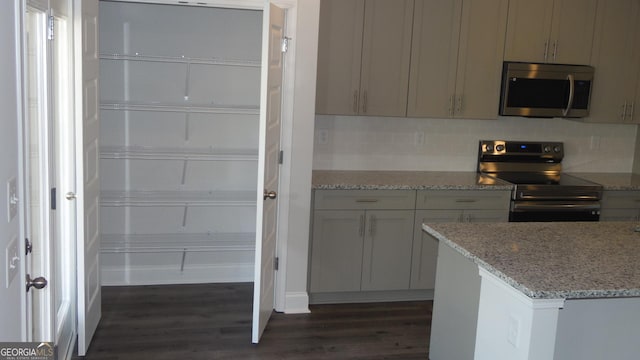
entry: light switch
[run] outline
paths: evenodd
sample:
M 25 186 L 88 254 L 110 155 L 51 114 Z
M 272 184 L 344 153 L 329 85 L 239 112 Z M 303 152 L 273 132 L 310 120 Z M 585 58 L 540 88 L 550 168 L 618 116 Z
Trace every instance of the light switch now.
M 18 242 L 15 236 L 10 242 L 5 250 L 7 268 L 6 275 L 6 288 L 10 287 L 11 283 L 18 273 L 19 271 L 20 260 Z
M 17 185 L 16 179 L 17 178 L 13 177 L 7 181 L 7 221 L 10 222 L 14 219 L 18 212 L 18 206 Z

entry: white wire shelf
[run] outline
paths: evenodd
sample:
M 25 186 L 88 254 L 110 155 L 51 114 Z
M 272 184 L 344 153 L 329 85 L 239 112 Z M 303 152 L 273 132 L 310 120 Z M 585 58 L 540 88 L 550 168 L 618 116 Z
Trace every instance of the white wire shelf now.
M 143 160 L 176 160 L 199 161 L 258 161 L 258 151 L 253 149 L 225 149 L 203 148 L 192 148 L 188 149 L 170 148 L 144 147 L 139 146 L 123 147 L 105 146 L 101 148 L 101 159 L 120 159 Z
M 179 56 L 165 56 L 147 55 L 138 53 L 134 54 L 107 54 L 103 53 L 99 55 L 101 60 L 123 60 L 130 61 L 153 62 L 173 63 L 196 64 L 226 66 L 260 68 L 261 64 L 260 60 L 231 59 L 221 58 L 203 58 Z
M 151 207 L 155 206 L 172 207 L 205 207 L 232 206 L 243 207 L 256 206 L 256 191 L 129 191 L 125 192 L 121 191 L 103 191 L 101 194 L 101 206 L 106 207 Z
M 187 234 L 179 233 L 177 234 L 103 234 L 101 238 L 101 253 L 148 253 L 203 252 L 232 251 L 255 251 L 255 233 L 203 233 Z
M 223 104 L 206 104 L 184 103 L 141 102 L 127 102 L 104 100 L 100 102 L 100 110 L 138 111 L 169 112 L 190 113 L 226 114 L 253 115 L 259 115 L 259 106 Z

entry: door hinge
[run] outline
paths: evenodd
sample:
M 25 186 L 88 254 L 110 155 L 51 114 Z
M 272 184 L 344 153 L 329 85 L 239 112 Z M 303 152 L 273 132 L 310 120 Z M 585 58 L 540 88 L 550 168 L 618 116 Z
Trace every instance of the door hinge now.
M 275 257 L 274 262 L 274 270 L 279 270 L 279 258 L 277 257 Z
M 55 20 L 54 16 L 50 16 L 48 17 L 47 32 L 47 39 L 50 40 L 54 40 L 54 28 Z
M 283 53 L 287 53 L 289 48 L 289 44 L 291 40 L 291 38 L 289 37 L 283 37 L 282 39 L 281 46 L 281 50 Z
M 280 150 L 278 158 L 278 162 L 279 164 L 283 164 L 283 160 L 284 156 L 283 150 Z
M 32 243 L 30 242 L 28 238 L 25 238 L 25 255 L 30 255 L 28 254 L 32 253 L 33 247 Z

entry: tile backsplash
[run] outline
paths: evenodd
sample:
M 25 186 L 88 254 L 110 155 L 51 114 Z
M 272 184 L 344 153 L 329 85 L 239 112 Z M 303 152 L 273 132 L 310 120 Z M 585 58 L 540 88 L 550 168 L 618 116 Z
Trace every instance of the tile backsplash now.
M 637 125 L 603 124 L 594 124 L 556 118 L 550 119 L 504 117 L 494 120 L 432 119 L 317 115 L 315 123 L 314 169 L 333 170 L 412 170 L 435 171 L 476 171 L 478 140 L 486 139 L 563 141 L 565 145 L 565 157 L 563 161 L 563 170 L 570 172 L 632 172 L 636 141 Z

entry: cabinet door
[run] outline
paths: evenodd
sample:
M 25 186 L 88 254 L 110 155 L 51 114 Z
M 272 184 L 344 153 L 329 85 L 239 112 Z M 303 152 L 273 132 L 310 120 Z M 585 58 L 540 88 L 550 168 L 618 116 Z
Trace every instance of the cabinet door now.
M 434 289 L 437 258 L 438 241 L 434 238 L 425 234 L 422 229 L 422 223 L 458 222 L 463 211 L 451 210 L 417 210 L 415 215 L 414 236 L 411 266 L 410 289 Z
M 556 63 L 567 64 L 589 64 L 593 40 L 595 19 L 597 0 L 555 0 L 552 30 L 550 40 L 547 61 Z
M 413 0 L 367 0 L 365 6 L 364 34 L 363 38 L 361 79 L 360 114 L 365 115 L 394 116 L 406 116 L 409 71 L 411 51 L 411 42 L 413 11 Z
M 633 103 L 633 95 L 638 74 L 638 65 L 634 58 L 634 52 L 638 52 L 636 41 L 638 37 L 639 3 L 635 0 L 609 0 L 599 2 L 598 7 L 591 65 L 595 67 L 594 79 L 592 89 L 589 121 L 619 123 L 625 122 L 627 105 Z
M 553 0 L 539 0 L 535 1 L 527 0 L 509 0 L 508 21 L 505 46 L 504 61 L 545 62 L 545 58 L 548 51 L 553 8 Z
M 364 11 L 364 0 L 322 0 L 320 7 L 320 14 L 317 75 L 316 110 L 317 114 L 333 114 L 354 115 L 358 113 L 358 103 L 360 84 L 360 74 Z
M 314 214 L 311 260 L 310 292 L 360 291 L 365 211 L 316 210 Z
M 414 210 L 375 210 L 367 211 L 366 230 L 363 255 L 362 290 L 404 290 L 409 289 L 414 218 Z
M 407 113 L 408 117 L 431 117 L 446 118 L 452 116 L 455 89 L 456 67 L 457 62 L 462 0 L 416 0 L 415 5 L 412 48 Z
M 487 119 L 496 119 L 498 115 L 497 105 L 499 101 L 506 25 L 508 8 L 508 0 L 463 0 L 463 6 L 456 82 L 455 111 L 455 117 L 460 118 Z

